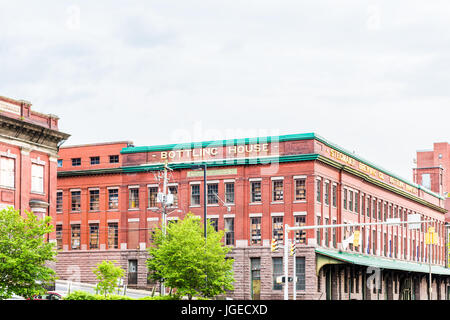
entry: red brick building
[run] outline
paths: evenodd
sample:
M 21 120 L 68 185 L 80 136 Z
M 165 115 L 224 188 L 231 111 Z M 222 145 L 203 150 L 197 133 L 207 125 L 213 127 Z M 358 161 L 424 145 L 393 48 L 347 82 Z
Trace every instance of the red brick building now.
M 11 206 L 21 211 L 32 211 L 38 215 L 56 217 L 56 202 L 57 162 L 59 146 L 70 136 L 58 130 L 58 117 L 50 114 L 42 114 L 31 109 L 31 103 L 26 101 L 13 99 L 0 96 L 0 208 L 5 208 Z M 52 242 L 55 238 L 55 232 L 48 236 Z
M 432 150 L 425 150 L 417 151 L 416 166 L 418 167 L 413 169 L 413 176 L 414 182 L 419 184 L 437 193 L 442 195 L 446 198 L 445 207 L 448 211 L 450 208 L 449 194 L 450 188 L 450 146 L 446 141 L 441 143 L 434 143 Z M 450 215 L 446 214 L 446 221 L 450 223 Z
M 298 243 L 296 258 L 297 299 L 427 299 L 428 253 L 430 247 L 433 278 L 433 299 L 445 299 L 449 291 L 447 287 L 450 270 L 446 268 L 444 210 L 444 198 L 436 193 L 400 178 L 314 134 L 298 134 L 250 139 L 238 139 L 142 147 L 134 147 L 128 142 L 60 148 L 61 165 L 58 172 L 58 242 L 61 249 L 57 271 L 62 278 L 73 278 L 75 272 L 81 281 L 96 281 L 90 269 L 103 259 L 117 260 L 128 272 L 128 284 L 147 288 L 146 248 L 151 242 L 151 230 L 162 222 L 157 195 L 163 186 L 158 174 L 167 160 L 170 169 L 169 190 L 174 197 L 168 220 L 182 219 L 189 211 L 203 218 L 203 172 L 191 169 L 194 164 L 207 164 L 207 203 L 208 219 L 219 229 L 225 230 L 225 244 L 234 247 L 230 256 L 234 258 L 235 288 L 229 295 L 238 299 L 283 299 L 282 285 L 276 283 L 276 277 L 283 275 L 282 249 L 272 254 L 270 248 L 271 240 L 276 238 L 283 248 L 284 226 L 347 224 L 385 221 L 390 218 L 407 219 L 408 214 L 418 214 L 429 222 L 418 230 L 409 230 L 407 225 L 360 227 L 361 243 L 357 246 L 343 245 L 357 228 L 318 229 L 291 233 L 289 237 Z M 425 233 L 429 225 L 434 226 L 439 235 L 439 243 L 431 246 L 425 245 Z M 294 274 L 291 265 L 293 257 L 289 257 L 289 273 Z M 289 293 L 292 298 L 293 286 L 289 284 Z

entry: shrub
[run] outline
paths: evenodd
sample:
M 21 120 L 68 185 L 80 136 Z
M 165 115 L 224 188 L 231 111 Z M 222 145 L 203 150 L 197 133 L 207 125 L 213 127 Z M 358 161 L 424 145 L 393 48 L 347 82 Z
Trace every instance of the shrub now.
M 97 295 L 82 291 L 75 291 L 64 297 L 64 300 L 98 300 Z

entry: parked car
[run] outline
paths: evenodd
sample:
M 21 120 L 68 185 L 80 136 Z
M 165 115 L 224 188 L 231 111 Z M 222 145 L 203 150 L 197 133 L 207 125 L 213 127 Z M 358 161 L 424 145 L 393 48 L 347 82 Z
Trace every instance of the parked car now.
M 37 295 L 33 296 L 30 300 L 62 300 L 63 298 L 64 297 L 60 294 L 56 292 L 52 292 L 50 291 L 46 293 L 41 295 Z

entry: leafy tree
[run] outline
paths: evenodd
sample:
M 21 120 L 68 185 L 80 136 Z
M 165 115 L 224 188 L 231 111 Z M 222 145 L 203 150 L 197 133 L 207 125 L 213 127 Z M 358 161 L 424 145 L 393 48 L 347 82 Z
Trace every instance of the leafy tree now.
M 48 267 L 47 263 L 51 261 L 55 261 L 56 252 L 53 243 L 49 243 L 46 239 L 46 235 L 54 230 L 50 224 L 51 218 L 47 217 L 40 219 L 31 212 L 25 212 L 25 216 L 21 216 L 20 212 L 10 207 L 6 209 L 0 210 L 0 299 L 5 299 L 9 298 L 14 294 L 28 298 L 45 292 L 44 287 L 53 283 L 56 279 L 54 270 Z
M 222 244 L 223 231 L 216 232 L 211 225 L 207 223 L 207 240 L 205 245 L 204 230 L 199 218 L 189 213 L 185 218 L 177 223 L 168 223 L 166 236 L 158 227 L 155 232 L 153 246 L 148 249 L 150 257 L 146 262 L 151 275 L 154 280 L 163 280 L 167 287 L 176 288 L 178 295 L 187 295 L 189 299 L 197 295 L 210 298 L 234 288 L 232 284 L 234 280 L 232 271 L 233 259 L 226 259 L 226 254 L 232 249 Z
M 99 281 L 96 287 L 96 291 L 102 295 L 106 296 L 114 293 L 118 281 L 124 274 L 124 270 L 120 266 L 116 266 L 113 264 L 117 261 L 105 261 L 105 260 L 100 263 L 96 264 L 97 268 L 94 268 L 93 271 Z

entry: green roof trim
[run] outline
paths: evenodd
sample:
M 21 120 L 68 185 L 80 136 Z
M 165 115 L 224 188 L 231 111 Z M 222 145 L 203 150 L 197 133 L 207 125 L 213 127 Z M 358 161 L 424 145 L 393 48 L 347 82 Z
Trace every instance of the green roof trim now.
M 409 262 L 403 260 L 391 259 L 366 255 L 362 254 L 339 251 L 322 248 L 316 248 L 314 252 L 341 261 L 352 264 L 383 269 L 397 270 L 409 272 L 429 273 L 429 264 Z M 446 268 L 442 266 L 432 265 L 431 270 L 432 274 L 446 275 L 450 275 L 450 269 Z
M 121 154 L 128 154 L 146 152 L 150 152 L 170 150 L 175 150 L 199 148 L 212 147 L 229 146 L 247 144 L 263 143 L 308 140 L 316 140 L 342 153 L 383 173 L 411 186 L 421 190 L 433 196 L 443 200 L 444 197 L 424 187 L 404 179 L 368 161 L 329 141 L 317 134 L 313 133 L 304 133 L 302 134 L 291 134 L 276 136 L 272 136 L 249 138 L 239 139 L 217 140 L 198 142 L 175 144 L 158 145 L 154 146 L 128 147 L 121 150 Z

